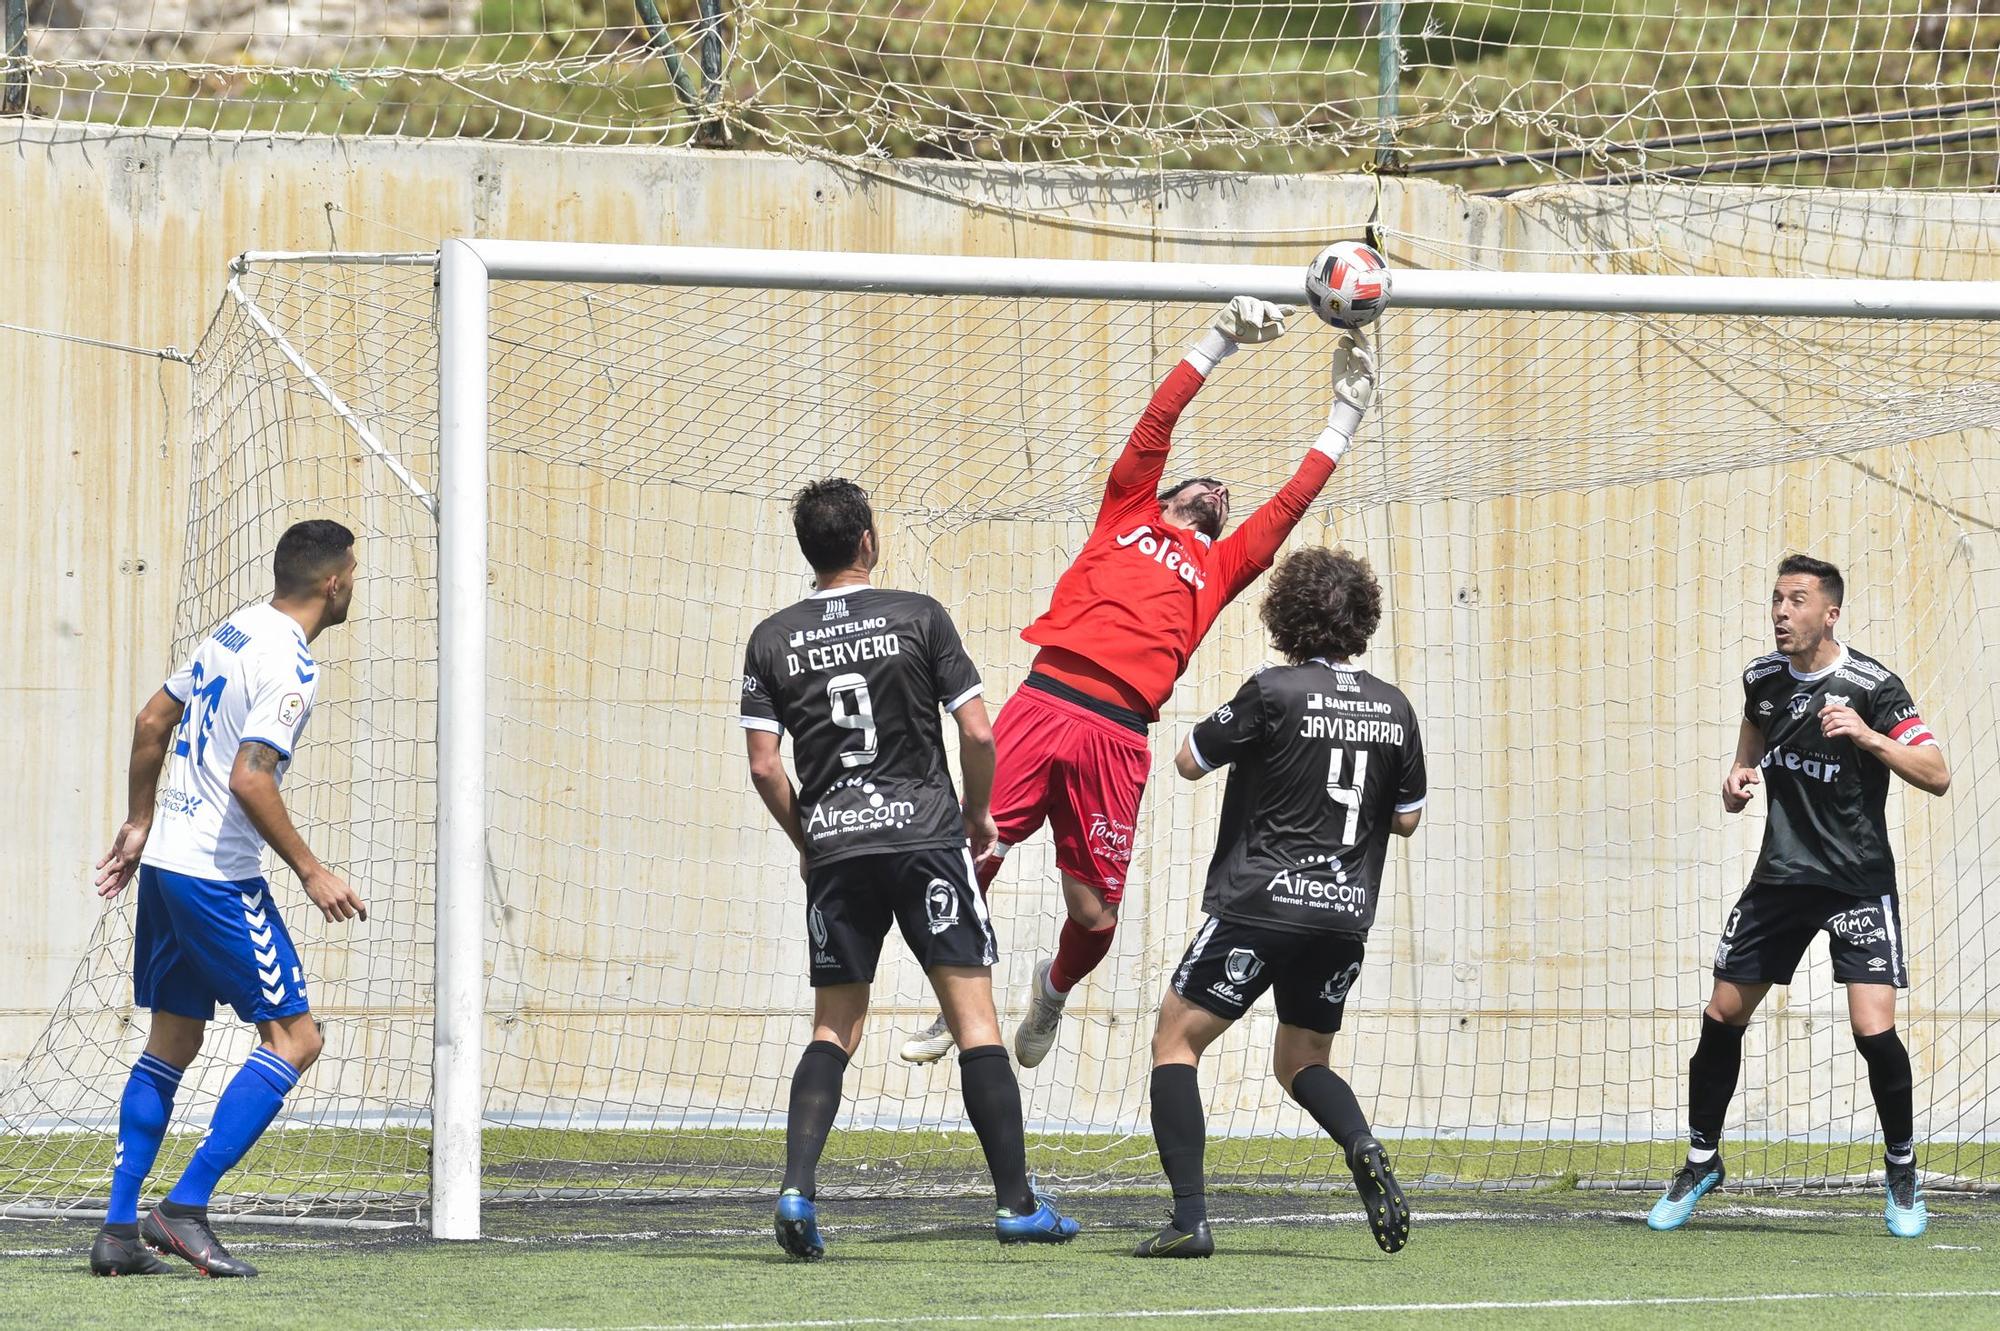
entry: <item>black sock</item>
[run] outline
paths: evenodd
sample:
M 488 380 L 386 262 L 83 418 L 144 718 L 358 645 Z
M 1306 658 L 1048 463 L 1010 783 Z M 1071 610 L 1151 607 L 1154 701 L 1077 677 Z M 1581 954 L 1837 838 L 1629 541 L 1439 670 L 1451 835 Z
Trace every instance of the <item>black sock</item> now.
M 1908 1053 L 1895 1028 L 1872 1035 L 1854 1035 L 1855 1045 L 1867 1063 L 1869 1082 L 1891 1163 L 1910 1163 L 1914 1153 L 1913 1075 Z
M 995 1187 L 996 1204 L 1016 1215 L 1031 1215 L 1038 1207 L 1027 1175 L 1022 1104 L 1015 1072 L 1003 1045 L 993 1044 L 962 1050 L 959 1058 L 966 1109 L 985 1156 Z
M 102 1226 L 104 1232 L 108 1233 L 115 1237 L 128 1241 L 137 1241 L 139 1234 L 139 1227 L 137 1222 L 116 1224 L 107 1223 Z
M 1205 1122 L 1196 1067 L 1187 1065 L 1169 1064 L 1156 1066 L 1151 1073 L 1151 1121 L 1162 1166 L 1169 1180 L 1174 1200 L 1173 1224 L 1176 1229 L 1189 1234 L 1206 1219 L 1204 1164 Z
M 796 1068 L 790 1095 L 786 1138 L 787 1160 L 782 1190 L 797 1190 L 810 1199 L 816 1195 L 816 1169 L 842 1099 L 842 1079 L 850 1058 L 840 1046 L 829 1041 L 814 1041 L 807 1046 Z
M 184 1218 L 206 1218 L 208 1207 L 176 1203 L 170 1200 L 163 1200 L 156 1209 L 164 1216 L 177 1219 Z
M 1718 1150 L 1725 1117 L 1739 1077 L 1744 1034 L 1747 1028 L 1720 1021 L 1704 1012 L 1698 1046 L 1689 1063 L 1689 1123 L 1690 1159 L 1700 1152 L 1704 1161 Z
M 1371 1134 L 1370 1126 L 1349 1084 L 1325 1065 L 1314 1064 L 1301 1069 L 1293 1079 L 1291 1094 L 1341 1147 L 1344 1156 L 1350 1155 L 1355 1141 Z

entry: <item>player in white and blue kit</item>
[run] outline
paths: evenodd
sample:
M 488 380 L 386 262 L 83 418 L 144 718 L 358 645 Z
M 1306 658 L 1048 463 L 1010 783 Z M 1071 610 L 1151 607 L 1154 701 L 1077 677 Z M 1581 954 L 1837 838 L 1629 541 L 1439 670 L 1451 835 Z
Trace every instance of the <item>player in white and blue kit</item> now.
M 183 1257 L 210 1276 L 255 1276 L 256 1268 L 230 1255 L 207 1224 L 207 1205 L 218 1181 L 258 1140 L 321 1047 L 298 956 L 262 875 L 264 846 L 276 851 L 329 922 L 367 917 L 357 891 L 313 855 L 293 825 L 278 790 L 311 713 L 321 672 L 310 648 L 316 635 L 347 618 L 355 581 L 354 536 L 339 523 L 317 519 L 294 525 L 281 537 L 274 560 L 274 598 L 238 611 L 214 629 L 143 708 L 136 722 L 128 779 L 128 816 L 99 868 L 98 893 L 110 899 L 139 877 L 134 954 L 135 1004 L 152 1011 L 148 1040 L 121 1098 L 117 1151 L 105 1223 L 92 1246 L 91 1269 L 97 1275 L 153 1274 L 167 1269 L 146 1247 Z M 261 1042 L 218 1100 L 208 1133 L 167 1198 L 139 1225 L 137 1199 L 162 1142 L 182 1075 L 199 1050 L 218 1003 L 257 1026 Z

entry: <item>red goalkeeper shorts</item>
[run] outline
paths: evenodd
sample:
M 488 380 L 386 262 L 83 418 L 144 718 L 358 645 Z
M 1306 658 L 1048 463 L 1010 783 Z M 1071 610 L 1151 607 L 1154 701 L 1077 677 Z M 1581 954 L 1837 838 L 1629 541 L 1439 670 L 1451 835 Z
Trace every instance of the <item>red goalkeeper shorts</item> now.
M 998 831 L 998 855 L 1024 841 L 1047 821 L 1055 841 L 1059 870 L 1093 888 L 1114 905 L 1123 897 L 1129 871 L 1137 816 L 1150 768 L 1150 750 L 1145 734 L 1112 717 L 1121 713 L 1144 725 L 1136 715 L 1088 700 L 1072 701 L 1065 686 L 1033 676 L 1003 704 L 994 726 L 998 760 L 992 804 Z

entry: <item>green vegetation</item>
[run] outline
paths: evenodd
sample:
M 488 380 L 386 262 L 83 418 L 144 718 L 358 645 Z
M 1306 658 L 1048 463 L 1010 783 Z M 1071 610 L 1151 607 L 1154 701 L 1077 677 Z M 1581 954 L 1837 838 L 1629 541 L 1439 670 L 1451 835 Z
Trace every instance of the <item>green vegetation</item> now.
M 785 1262 L 771 1240 L 766 1202 L 495 1209 L 483 1244 L 437 1245 L 414 1230 L 335 1231 L 224 1224 L 225 1238 L 265 1273 L 254 1282 L 203 1281 L 184 1269 L 153 1279 L 91 1280 L 83 1268 L 91 1227 L 77 1222 L 0 1222 L 0 1303 L 8 1326 L 86 1328 L 183 1325 L 214 1331 L 296 1328 L 614 1328 L 918 1326 L 1059 1322 L 1094 1327 L 1230 1326 L 1273 1328 L 1355 1324 L 1338 1310 L 1370 1304 L 1369 1325 L 1470 1328 L 1662 1326 L 1668 1317 L 1728 1326 L 1926 1328 L 1991 1326 L 2000 1212 L 1992 1203 L 1934 1198 L 1932 1232 L 1917 1242 L 1886 1237 L 1874 1195 L 1745 1207 L 1724 1196 L 1678 1233 L 1657 1236 L 1639 1224 L 1646 1198 L 1581 1194 L 1515 1199 L 1457 1193 L 1417 1193 L 1414 1241 L 1393 1258 L 1377 1252 L 1345 1194 L 1217 1210 L 1218 1256 L 1207 1262 L 1137 1263 L 1125 1253 L 1160 1220 L 1158 1204 L 1077 1195 L 1069 1203 L 1086 1228 L 1066 1249 L 1001 1249 L 990 1239 L 980 1202 L 825 1204 L 829 1258 L 811 1266 Z
M 79 119 L 224 130 L 466 136 L 525 141 L 687 143 L 704 117 L 720 118 L 735 144 L 808 145 L 838 153 L 999 160 L 1131 161 L 1261 171 L 1361 170 L 1376 161 L 1378 47 L 1370 4 L 1178 5 L 1136 0 L 883 0 L 835 7 L 820 0 L 728 0 L 721 86 L 700 89 L 696 0 L 661 6 L 684 88 L 624 0 L 484 0 L 474 34 L 351 45 L 340 69 L 278 75 L 250 65 L 199 70 L 54 66 L 38 72 L 31 102 L 39 111 Z M 1927 108 L 1991 96 L 2000 77 L 2000 18 L 1957 18 L 1942 49 L 1912 49 L 1919 0 L 1831 12 L 1820 0 L 1781 0 L 1751 13 L 1719 0 L 1549 0 L 1532 5 L 1416 0 L 1404 9 L 1397 149 L 1412 166 L 1486 153 L 1589 147 L 1554 170 L 1518 165 L 1450 176 L 1474 188 L 1679 167 L 1919 136 L 1962 134 L 1965 139 L 1707 176 L 1710 180 L 1991 188 L 2000 178 L 2000 114 L 1988 108 L 1935 117 Z M 1927 113 L 1883 124 L 1623 153 L 1602 150 L 1666 136 L 1816 118 Z

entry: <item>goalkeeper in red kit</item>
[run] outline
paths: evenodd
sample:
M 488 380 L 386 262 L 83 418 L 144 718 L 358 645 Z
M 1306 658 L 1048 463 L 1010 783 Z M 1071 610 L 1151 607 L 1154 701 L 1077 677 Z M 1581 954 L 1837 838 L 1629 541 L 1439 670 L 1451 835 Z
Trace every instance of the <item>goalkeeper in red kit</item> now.
M 1336 351 L 1329 422 L 1286 485 L 1226 538 L 1230 493 L 1223 481 L 1202 476 L 1161 489 L 1175 423 L 1218 364 L 1241 347 L 1282 336 L 1290 308 L 1237 296 L 1159 386 L 1111 470 L 1095 525 L 1081 553 L 1059 581 L 1047 609 L 1022 635 L 1039 649 L 1027 679 L 1002 708 L 993 729 L 998 751 L 992 806 L 999 841 L 977 866 L 980 888 L 988 888 L 1009 849 L 1050 823 L 1067 911 L 1055 955 L 1037 967 L 1030 1011 L 1015 1035 L 1014 1051 L 1022 1067 L 1036 1067 L 1052 1048 L 1068 994 L 1109 952 L 1132 856 L 1135 824 L 1150 766 L 1148 732 L 1196 649 L 1225 607 L 1267 568 L 1343 457 L 1374 391 L 1375 369 L 1362 334 L 1343 329 Z M 901 1056 L 912 1064 L 935 1061 L 952 1046 L 942 1017 L 906 1041 Z

